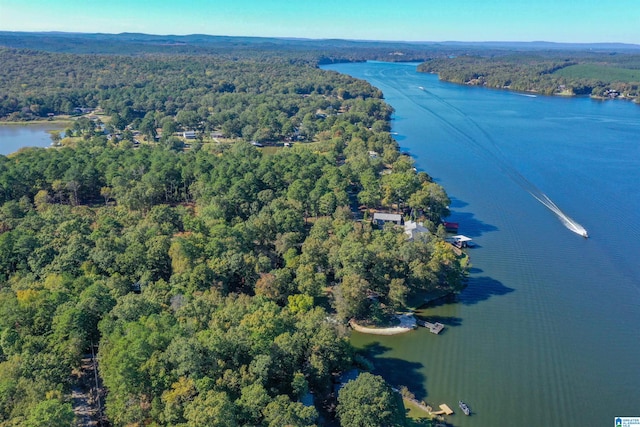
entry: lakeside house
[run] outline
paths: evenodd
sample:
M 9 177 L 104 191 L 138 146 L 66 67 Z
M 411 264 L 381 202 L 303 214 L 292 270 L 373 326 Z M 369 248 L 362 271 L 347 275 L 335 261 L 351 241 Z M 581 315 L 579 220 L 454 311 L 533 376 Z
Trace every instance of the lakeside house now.
M 402 225 L 403 220 L 402 219 L 402 215 L 398 214 L 375 212 L 373 216 L 373 222 L 378 225 L 381 226 L 388 222 L 393 223 L 397 225 Z
M 429 232 L 428 228 L 424 227 L 424 223 L 422 222 L 406 221 L 404 225 L 405 234 L 407 234 L 409 240 L 413 240 L 417 238 L 423 238 L 427 236 Z

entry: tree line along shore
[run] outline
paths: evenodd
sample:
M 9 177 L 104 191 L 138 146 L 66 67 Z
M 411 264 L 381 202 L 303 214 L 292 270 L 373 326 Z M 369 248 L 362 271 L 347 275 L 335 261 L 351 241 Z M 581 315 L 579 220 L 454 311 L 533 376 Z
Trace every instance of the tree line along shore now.
M 439 218 L 448 215 L 449 197 L 427 174 L 415 170 L 411 157 L 401 154 L 389 132 L 391 109 L 383 100 L 380 91 L 359 80 L 310 65 L 250 58 L 231 60 L 211 56 L 109 57 L 1 50 L 12 90 L 2 108 L 21 98 L 30 107 L 7 113 L 13 119 L 27 119 L 52 110 L 102 109 L 97 119 L 83 113 L 64 132 L 68 143 L 56 149 L 24 149 L 0 160 L 0 425 L 67 426 L 75 418 L 69 394 L 84 354 L 97 344 L 103 406 L 95 410 L 113 425 L 160 425 L 183 426 L 219 425 L 308 426 L 335 423 L 346 426 L 375 406 L 391 425 L 405 425 L 405 414 L 383 380 L 364 377 L 358 382 L 374 382 L 381 391 L 370 404 L 343 396 L 336 387 L 340 373 L 369 364 L 349 345 L 346 323 L 351 318 L 384 323 L 414 295 L 436 289 L 454 291 L 461 288 L 465 264 L 445 241 Z M 422 220 L 432 231 L 426 239 L 408 240 L 402 229 L 372 224 L 366 217 L 373 211 L 396 212 Z M 258 145 L 278 145 L 289 141 L 293 147 L 270 150 Z M 197 136 L 187 144 L 177 134 L 189 131 Z
M 417 71 L 437 74 L 441 80 L 455 83 L 532 93 L 566 96 L 587 95 L 597 99 L 620 99 L 640 103 L 640 54 L 614 54 L 606 55 L 589 52 L 547 52 L 543 54 L 536 52 L 508 52 L 500 55 L 483 56 L 469 55 L 433 58 L 419 65 Z

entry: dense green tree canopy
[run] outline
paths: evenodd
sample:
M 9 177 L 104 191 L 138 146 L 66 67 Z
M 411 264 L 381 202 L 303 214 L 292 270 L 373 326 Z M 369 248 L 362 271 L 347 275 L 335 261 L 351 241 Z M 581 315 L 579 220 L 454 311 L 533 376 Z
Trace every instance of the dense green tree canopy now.
M 342 427 L 370 427 L 374 426 L 397 427 L 405 426 L 404 408 L 399 394 L 393 392 L 381 377 L 366 373 L 362 373 L 354 380 L 348 382 L 339 392 L 337 412 Z
M 352 365 L 354 352 L 347 340 L 345 325 L 350 318 L 366 319 L 402 309 L 411 293 L 433 290 L 454 291 L 462 286 L 463 262 L 437 235 L 410 242 L 401 228 L 375 226 L 353 217 L 373 209 L 402 212 L 437 222 L 446 213 L 447 195 L 425 174 L 415 173 L 410 157 L 401 155 L 387 128 L 392 109 L 382 101 L 380 92 L 366 83 L 302 63 L 253 59 L 229 60 L 207 56 L 165 56 L 161 57 L 83 56 L 0 50 L 7 72 L 0 79 L 9 94 L 0 100 L 2 114 L 25 118 L 82 107 L 100 107 L 111 115 L 104 126 L 121 132 L 123 140 L 107 139 L 99 122 L 79 117 L 66 132 L 74 136 L 73 143 L 54 149 L 28 149 L 0 158 L 0 425 L 63 425 L 68 422 L 73 371 L 92 344 L 99 344 L 99 372 L 107 392 L 105 414 L 113 426 L 149 425 L 184 426 L 201 425 L 308 426 L 318 423 L 320 408 L 332 408 L 332 379 Z M 169 134 L 192 127 L 199 135 L 215 130 L 236 138 L 219 142 L 204 137 L 185 148 L 183 140 Z M 292 148 L 260 148 L 244 140 L 296 140 Z M 315 399 L 315 407 L 301 403 L 308 391 Z M 134 145 L 132 140 L 146 134 L 146 142 Z

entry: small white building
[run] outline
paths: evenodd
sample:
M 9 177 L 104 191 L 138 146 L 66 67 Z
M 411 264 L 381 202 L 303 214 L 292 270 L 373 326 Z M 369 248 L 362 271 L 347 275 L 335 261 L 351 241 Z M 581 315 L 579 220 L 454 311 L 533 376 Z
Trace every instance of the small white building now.
M 383 225 L 387 222 L 391 222 L 397 225 L 402 225 L 402 215 L 398 214 L 385 213 L 375 212 L 373 218 L 374 223 L 379 225 Z
M 196 132 L 192 130 L 188 130 L 190 131 L 184 131 L 183 133 L 183 137 L 186 139 L 195 139 L 196 137 Z
M 404 225 L 405 233 L 408 237 L 408 240 L 413 240 L 417 238 L 422 238 L 428 235 L 429 231 L 422 222 L 407 221 Z

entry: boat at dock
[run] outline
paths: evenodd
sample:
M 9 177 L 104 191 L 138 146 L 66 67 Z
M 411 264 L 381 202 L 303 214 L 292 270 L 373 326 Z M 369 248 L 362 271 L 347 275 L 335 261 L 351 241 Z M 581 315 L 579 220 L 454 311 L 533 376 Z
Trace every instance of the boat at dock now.
M 469 407 L 465 402 L 461 401 L 459 401 L 459 406 L 462 411 L 468 416 L 470 415 L 471 411 Z

